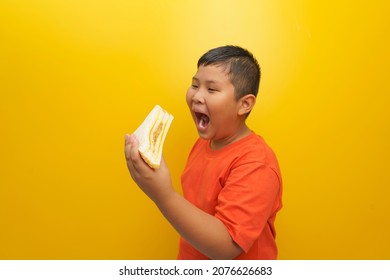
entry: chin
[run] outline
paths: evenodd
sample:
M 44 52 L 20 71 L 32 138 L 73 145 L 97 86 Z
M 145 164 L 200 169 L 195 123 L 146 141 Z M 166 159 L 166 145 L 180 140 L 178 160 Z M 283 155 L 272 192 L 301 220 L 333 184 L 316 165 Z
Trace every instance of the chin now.
M 203 139 L 204 140 L 213 140 L 211 139 L 214 138 L 209 135 L 205 133 L 198 131 L 198 133 L 199 137 Z

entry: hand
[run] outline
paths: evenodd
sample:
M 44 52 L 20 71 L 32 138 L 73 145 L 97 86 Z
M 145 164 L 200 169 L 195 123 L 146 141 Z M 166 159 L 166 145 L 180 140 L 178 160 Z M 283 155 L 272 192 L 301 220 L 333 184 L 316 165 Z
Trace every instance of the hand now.
M 145 194 L 152 199 L 155 203 L 159 203 L 167 199 L 171 195 L 175 192 L 173 188 L 168 168 L 163 157 L 159 169 L 153 169 L 149 167 L 146 163 L 141 157 L 138 150 L 139 143 L 135 135 L 131 135 L 125 134 L 125 155 L 128 169 L 130 173 L 132 178 Z

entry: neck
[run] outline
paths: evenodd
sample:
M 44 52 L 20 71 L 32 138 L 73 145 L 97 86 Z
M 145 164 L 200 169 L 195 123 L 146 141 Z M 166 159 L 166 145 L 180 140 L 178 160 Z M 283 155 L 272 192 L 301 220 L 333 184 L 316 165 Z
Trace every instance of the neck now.
M 233 143 L 248 136 L 251 132 L 251 131 L 247 126 L 245 123 L 242 127 L 233 134 L 223 138 L 222 139 L 212 140 L 210 146 L 212 150 L 218 150 L 227 146 L 228 145 Z

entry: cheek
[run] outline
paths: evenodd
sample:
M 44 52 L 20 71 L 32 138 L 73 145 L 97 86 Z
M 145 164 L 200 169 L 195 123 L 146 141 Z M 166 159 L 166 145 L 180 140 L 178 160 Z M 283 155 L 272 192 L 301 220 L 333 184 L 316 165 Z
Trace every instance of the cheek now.
M 193 95 L 192 91 L 190 90 L 192 89 L 188 89 L 186 95 L 186 100 L 187 104 L 190 108 L 191 105 L 191 102 Z
M 213 117 L 216 122 L 223 124 L 227 122 L 229 123 L 235 120 L 237 114 L 236 113 L 236 107 L 234 103 L 229 100 L 228 100 L 224 98 L 218 100 L 213 104 L 211 106 L 209 102 L 209 104 L 213 109 Z

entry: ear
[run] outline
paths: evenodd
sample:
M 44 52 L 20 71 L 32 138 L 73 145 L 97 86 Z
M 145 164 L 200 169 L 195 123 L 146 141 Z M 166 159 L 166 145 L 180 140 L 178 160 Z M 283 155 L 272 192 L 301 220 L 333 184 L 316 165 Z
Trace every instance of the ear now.
M 238 115 L 246 115 L 251 111 L 254 106 L 256 102 L 256 96 L 252 94 L 248 94 L 248 95 L 243 96 L 239 101 Z

